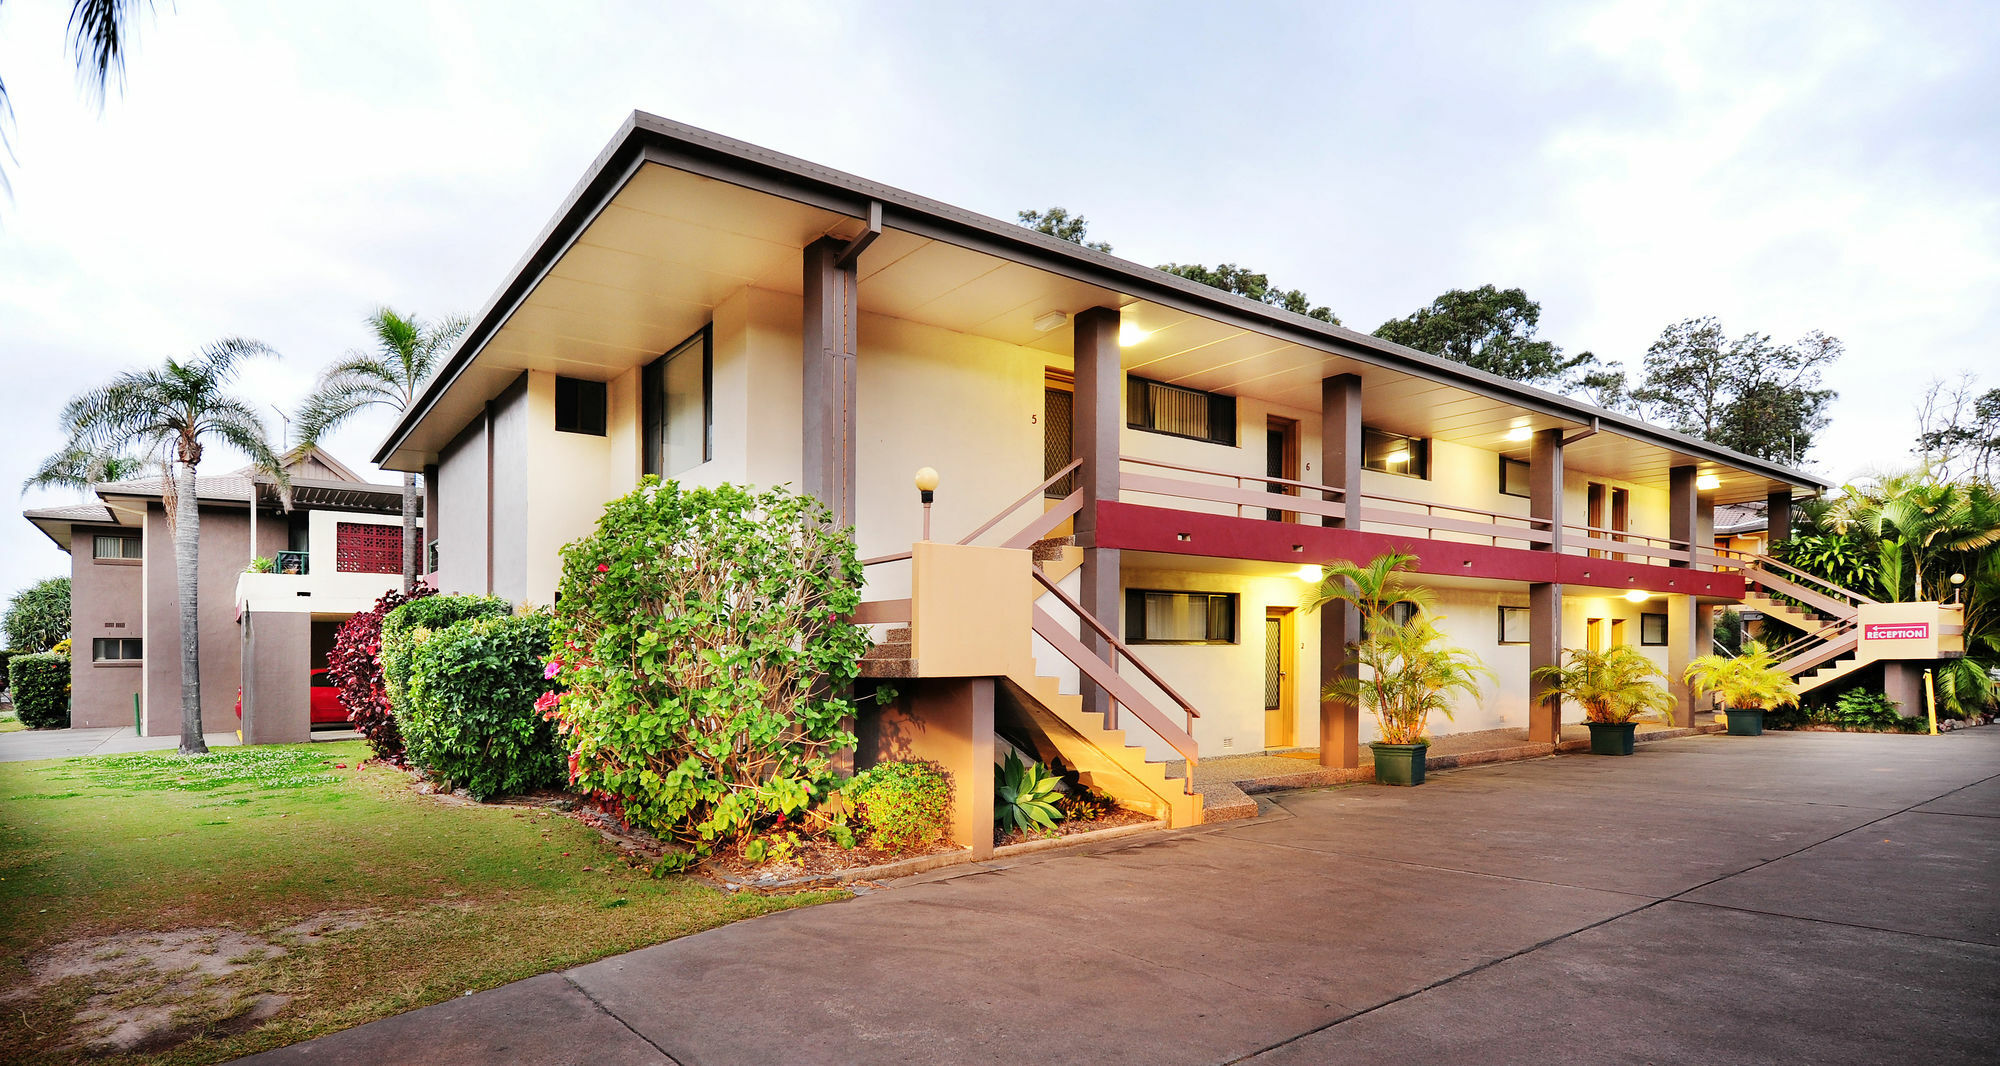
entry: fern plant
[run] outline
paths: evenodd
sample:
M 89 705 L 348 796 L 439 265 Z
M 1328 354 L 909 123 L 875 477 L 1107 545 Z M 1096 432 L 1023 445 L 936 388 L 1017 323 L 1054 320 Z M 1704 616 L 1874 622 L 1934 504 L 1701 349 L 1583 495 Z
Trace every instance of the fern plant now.
M 1055 804 L 1060 778 L 1036 763 L 1023 763 L 1018 753 L 1010 751 L 996 787 L 995 820 L 1004 827 L 1029 832 L 1053 832 L 1061 816 Z
M 1690 662 L 1683 677 L 1698 697 L 1713 692 L 1720 695 L 1726 707 L 1741 709 L 1768 709 L 1798 704 L 1798 687 L 1791 677 L 1779 668 L 1775 656 L 1760 643 L 1750 642 L 1741 656 L 1733 658 L 1717 655 L 1704 656 Z
M 1617 645 L 1603 651 L 1570 649 L 1567 664 L 1541 667 L 1534 672 L 1534 680 L 1546 686 L 1540 698 L 1563 697 L 1581 706 L 1589 722 L 1621 725 L 1650 715 L 1667 722 L 1676 706 L 1673 696 L 1658 682 L 1666 680 L 1659 668 L 1630 645 Z

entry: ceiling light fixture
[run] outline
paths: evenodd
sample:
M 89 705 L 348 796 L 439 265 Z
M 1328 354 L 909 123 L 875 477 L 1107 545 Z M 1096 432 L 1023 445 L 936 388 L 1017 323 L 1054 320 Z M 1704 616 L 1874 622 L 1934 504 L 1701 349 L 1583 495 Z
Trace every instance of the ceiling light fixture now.
M 1531 427 L 1524 425 L 1514 427 L 1505 434 L 1504 439 L 1513 442 L 1520 442 L 1529 440 L 1534 435 Z
M 1718 475 L 1713 473 L 1699 474 L 1695 482 L 1697 490 L 1708 491 L 1719 488 L 1721 481 Z
M 1384 458 L 1384 463 L 1392 465 L 1406 463 L 1411 459 L 1411 453 L 1406 449 L 1401 449 L 1387 454 Z
M 1649 595 L 1646 591 L 1638 589 L 1632 589 L 1624 592 L 1624 597 L 1630 602 L 1637 603 L 1641 603 L 1645 602 L 1649 599 Z
M 1036 330 L 1044 333 L 1052 331 L 1064 325 L 1068 320 L 1067 314 L 1058 310 L 1051 310 L 1034 319 L 1033 325 Z
M 1300 580 L 1310 583 L 1318 583 L 1323 579 L 1324 573 L 1323 568 L 1318 565 L 1309 564 L 1300 567 L 1296 572 L 1296 577 Z
M 1129 347 L 1139 344 L 1151 336 L 1152 332 L 1140 328 L 1134 324 L 1127 322 L 1121 324 L 1119 335 L 1119 342 L 1121 346 Z

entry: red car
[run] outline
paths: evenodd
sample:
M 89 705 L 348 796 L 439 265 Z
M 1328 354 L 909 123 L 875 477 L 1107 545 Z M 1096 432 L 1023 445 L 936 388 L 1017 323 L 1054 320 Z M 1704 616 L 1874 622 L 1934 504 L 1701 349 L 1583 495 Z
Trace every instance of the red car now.
M 315 726 L 349 723 L 349 716 L 339 697 L 339 690 L 328 676 L 325 668 L 310 670 L 309 690 L 310 696 L 310 724 Z M 235 712 L 240 722 L 242 715 L 242 692 L 239 688 L 235 704 Z

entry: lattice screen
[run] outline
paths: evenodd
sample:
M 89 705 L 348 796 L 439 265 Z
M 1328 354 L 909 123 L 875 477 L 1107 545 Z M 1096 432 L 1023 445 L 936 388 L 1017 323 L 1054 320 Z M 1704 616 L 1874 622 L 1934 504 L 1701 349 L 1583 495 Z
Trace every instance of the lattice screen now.
M 1065 389 L 1048 388 L 1045 393 L 1044 429 L 1045 441 L 1045 477 L 1052 476 L 1072 461 L 1072 428 L 1074 395 Z M 1051 486 L 1044 495 L 1061 500 L 1075 490 L 1078 478 L 1076 471 Z
M 402 571 L 402 530 L 401 526 L 341 522 L 336 527 L 336 568 L 338 572 L 395 574 Z M 422 530 L 418 529 L 417 546 L 420 560 L 423 552 Z

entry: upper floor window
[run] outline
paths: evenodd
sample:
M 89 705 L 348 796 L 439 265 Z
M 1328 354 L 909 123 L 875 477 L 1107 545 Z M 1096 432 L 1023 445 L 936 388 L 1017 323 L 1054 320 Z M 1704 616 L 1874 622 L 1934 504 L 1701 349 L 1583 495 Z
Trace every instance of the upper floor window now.
M 1367 469 L 1425 479 L 1429 477 L 1429 443 L 1427 439 L 1399 435 L 1364 426 L 1362 434 L 1363 453 L 1362 466 Z
M 713 398 L 710 330 L 706 327 L 644 368 L 642 376 L 643 472 L 669 479 L 713 459 Z
M 1232 446 L 1237 444 L 1236 397 L 1169 385 L 1129 375 L 1127 393 L 1128 425 L 1134 428 Z
M 1531 495 L 1530 464 L 1525 461 L 1500 456 L 1499 490 L 1502 494 L 1520 497 L 1527 497 Z
M 143 659 L 143 638 L 94 638 L 92 644 L 93 662 L 132 661 L 139 661 Z
M 142 558 L 142 538 L 134 536 L 104 535 L 96 535 L 93 539 L 93 559 L 131 559 L 136 560 Z
M 559 377 L 555 378 L 555 427 L 556 431 L 602 436 L 606 434 L 607 388 L 605 382 Z
M 1233 593 L 1190 592 L 1131 589 L 1126 592 L 1126 620 L 1127 642 L 1134 644 L 1231 644 L 1236 643 L 1237 595 Z

